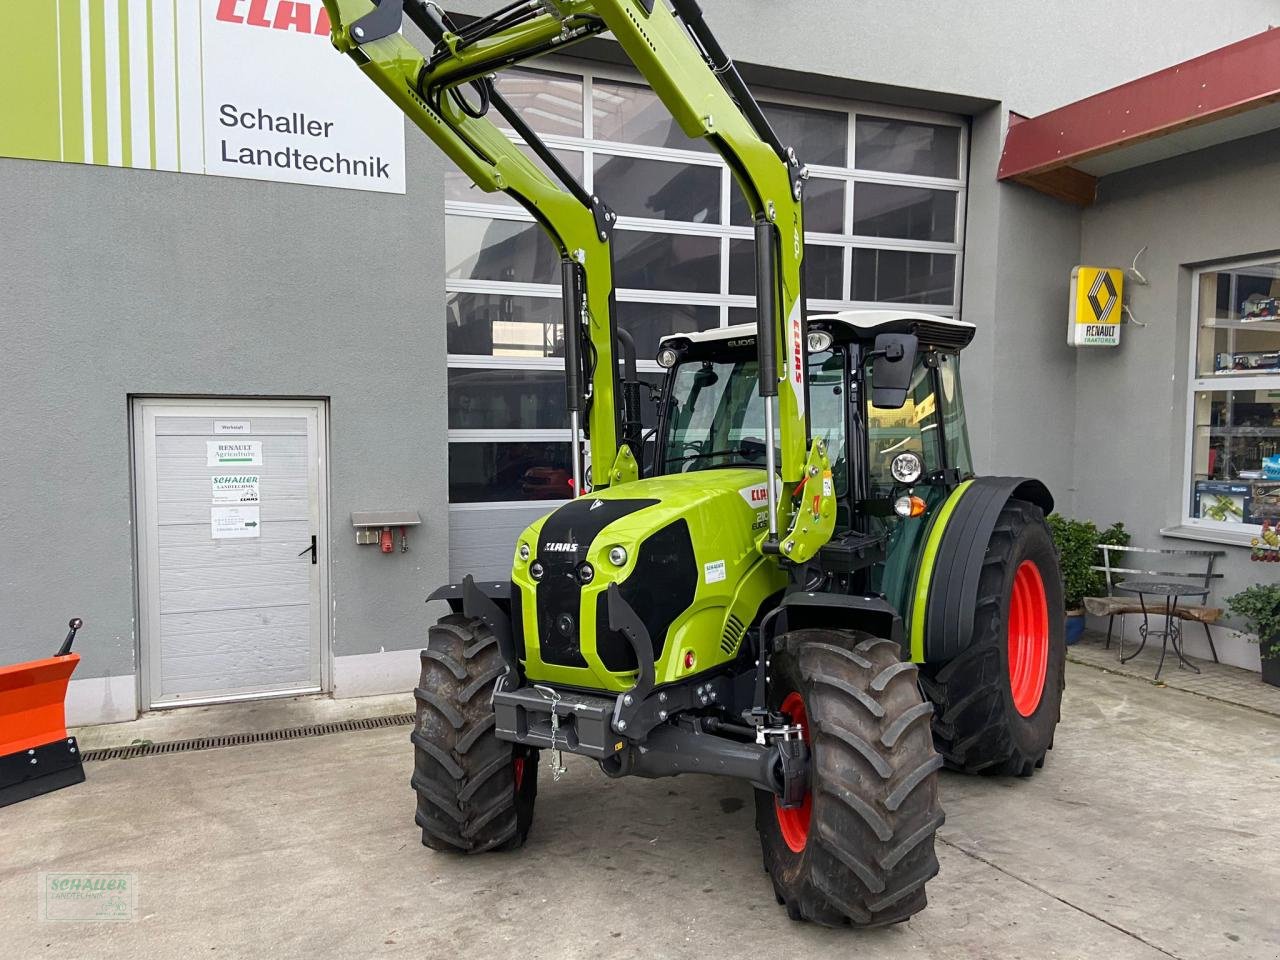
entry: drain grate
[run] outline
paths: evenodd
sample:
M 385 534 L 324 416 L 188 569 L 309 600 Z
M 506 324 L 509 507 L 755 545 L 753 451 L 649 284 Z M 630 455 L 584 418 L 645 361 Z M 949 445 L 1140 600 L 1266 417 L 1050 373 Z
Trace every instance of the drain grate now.
M 395 715 L 338 721 L 262 732 L 238 734 L 154 743 L 145 743 L 83 751 L 82 760 L 87 761 L 126 759 L 162 754 L 186 752 L 260 743 L 293 740 L 346 732 L 376 729 L 413 724 L 417 718 L 413 712 Z

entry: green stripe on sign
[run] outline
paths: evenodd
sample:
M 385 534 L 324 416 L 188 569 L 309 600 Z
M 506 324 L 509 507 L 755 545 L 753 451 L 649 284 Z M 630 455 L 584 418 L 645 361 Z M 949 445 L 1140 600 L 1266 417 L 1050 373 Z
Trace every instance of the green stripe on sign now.
M 147 60 L 148 68 L 147 75 L 148 95 L 150 156 L 149 161 L 150 169 L 157 170 L 156 117 L 154 21 L 153 16 L 153 0 L 146 0 L 147 32 Z
M 924 634 L 929 590 L 940 543 L 948 521 L 961 498 L 972 484 L 972 479 L 960 483 L 933 517 L 921 556 L 911 611 L 911 660 L 916 663 L 924 663 Z
M 58 13 L 57 6 L 50 0 L 38 2 L 5 3 L 5 37 L 0 53 L 0 155 L 42 160 L 60 160 L 62 151 L 60 131 Z
M 219 463 L 252 463 L 254 458 L 248 457 L 244 458 L 220 458 Z
M 119 44 L 120 102 L 122 153 L 122 166 L 133 167 L 132 146 L 132 103 L 131 98 L 129 17 L 128 0 L 118 0 L 117 8 L 118 12 L 117 16 Z
M 105 0 L 89 0 L 90 73 L 91 81 L 91 108 L 93 124 L 93 141 L 90 162 L 104 166 L 109 162 L 107 119 L 107 75 L 105 49 Z
M 82 42 L 82 26 L 79 4 L 76 0 L 58 0 L 59 28 L 59 66 L 61 82 L 62 161 L 83 163 L 85 159 Z

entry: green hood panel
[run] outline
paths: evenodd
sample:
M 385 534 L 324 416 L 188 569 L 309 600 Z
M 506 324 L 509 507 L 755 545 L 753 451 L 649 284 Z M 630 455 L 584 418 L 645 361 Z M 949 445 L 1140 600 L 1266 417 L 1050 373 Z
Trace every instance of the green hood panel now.
M 645 479 L 583 496 L 535 522 L 520 536 L 513 565 L 513 581 L 519 589 L 524 665 L 530 679 L 610 691 L 623 691 L 634 683 L 635 672 L 609 668 L 607 624 L 595 622 L 600 598 L 611 583 L 620 583 L 625 595 L 650 597 L 636 612 L 648 623 L 669 624 L 664 635 L 651 638 L 661 654 L 655 663 L 658 683 L 668 683 L 732 660 L 763 599 L 782 589 L 786 579 L 776 564 L 762 559 L 755 546 L 767 526 L 765 472 L 750 468 L 725 468 Z M 660 532 L 664 543 L 688 544 L 665 552 L 656 568 L 652 549 L 645 558 L 644 543 Z M 595 572 L 587 584 L 572 575 L 586 562 Z M 624 565 L 618 568 L 608 555 L 615 546 L 627 551 Z M 541 581 L 535 581 L 529 571 L 536 562 L 545 571 Z M 683 521 L 689 533 L 667 529 Z M 521 545 L 529 547 L 529 560 L 520 559 Z

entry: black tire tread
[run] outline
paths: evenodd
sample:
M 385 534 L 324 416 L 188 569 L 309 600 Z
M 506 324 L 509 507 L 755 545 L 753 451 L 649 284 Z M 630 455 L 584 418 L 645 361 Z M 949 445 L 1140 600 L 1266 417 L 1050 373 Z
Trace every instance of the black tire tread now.
M 925 883 L 939 871 L 933 837 L 943 820 L 935 772 L 943 762 L 934 750 L 928 723 L 916 722 L 933 713 L 916 686 L 916 667 L 900 663 L 897 644 L 847 630 L 797 630 L 782 637 L 773 658 L 773 675 L 779 677 L 778 658 L 792 657 L 808 713 L 814 790 L 808 845 L 798 856 L 781 844 L 772 795 L 757 792 L 757 824 L 761 832 L 765 864 L 773 880 L 775 892 L 790 917 L 830 925 L 876 927 L 904 921 L 925 907 Z
M 451 613 L 429 629 L 427 648 L 421 652 L 422 677 L 415 691 L 417 718 L 411 740 L 415 749 L 415 768 L 410 782 L 417 795 L 416 823 L 422 830 L 422 844 L 436 850 L 472 853 L 519 847 L 527 836 L 536 786 L 537 753 L 526 753 L 526 788 L 517 797 L 513 768 L 513 745 L 499 740 L 494 733 L 495 720 L 490 698 L 494 682 L 505 669 L 493 634 L 482 622 Z
M 948 768 L 969 773 L 1028 776 L 1044 764 L 1047 747 L 1026 753 L 1010 731 L 1012 707 L 1007 697 L 1008 673 L 998 645 L 1006 636 L 1002 618 L 1005 605 L 1004 586 L 1015 546 L 1034 526 L 1046 527 L 1042 510 L 1033 504 L 1014 499 L 1005 504 L 991 536 L 980 577 L 975 614 L 973 645 L 940 667 L 924 666 L 921 675 L 921 687 L 936 709 L 932 725 L 935 745 Z M 1060 719 L 1060 703 L 1066 675 L 1060 673 L 1056 691 L 1045 689 L 1045 696 L 1056 699 L 1054 724 Z

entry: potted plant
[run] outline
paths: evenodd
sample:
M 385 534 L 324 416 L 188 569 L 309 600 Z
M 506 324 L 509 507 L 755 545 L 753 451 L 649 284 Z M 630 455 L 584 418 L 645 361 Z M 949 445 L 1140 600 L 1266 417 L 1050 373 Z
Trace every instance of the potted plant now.
M 1101 532 L 1092 521 L 1070 519 L 1056 513 L 1049 516 L 1047 520 L 1058 551 L 1066 612 L 1066 641 L 1069 646 L 1078 642 L 1085 626 L 1083 597 L 1106 595 L 1106 585 L 1101 573 L 1092 568 L 1100 563 L 1098 544 L 1128 545 L 1130 538 L 1122 523 L 1116 523 Z
M 1260 645 L 1262 679 L 1268 684 L 1280 686 L 1280 584 L 1256 584 L 1228 598 L 1227 603 L 1232 613 L 1244 620 L 1246 627 L 1253 635 L 1252 640 Z

